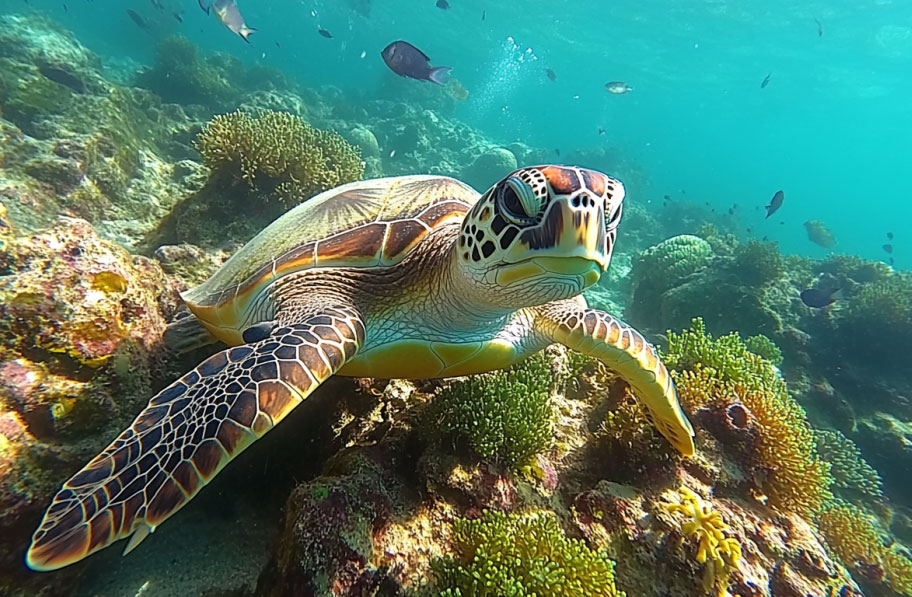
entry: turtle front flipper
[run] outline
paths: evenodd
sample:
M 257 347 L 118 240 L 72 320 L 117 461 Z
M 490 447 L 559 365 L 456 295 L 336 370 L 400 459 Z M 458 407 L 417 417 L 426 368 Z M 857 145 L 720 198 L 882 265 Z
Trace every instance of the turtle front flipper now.
M 693 428 L 682 411 L 673 382 L 667 370 L 660 360 L 656 351 L 638 331 L 603 311 L 580 308 L 573 300 L 552 303 L 539 307 L 535 327 L 537 331 L 546 335 L 552 341 L 560 343 L 571 349 L 597 358 L 621 376 L 631 387 L 636 395 L 646 406 L 655 425 L 674 447 L 687 456 L 692 456 L 695 452 Z
M 133 535 L 126 551 L 133 549 L 145 536 L 184 505 L 234 457 L 281 420 L 357 352 L 364 338 L 365 328 L 359 313 L 351 307 L 324 307 L 318 312 L 280 314 L 275 328 L 262 340 L 218 352 L 153 398 L 128 429 L 61 487 L 35 534 L 25 560 L 32 570 L 52 570 L 71 564 L 123 537 Z

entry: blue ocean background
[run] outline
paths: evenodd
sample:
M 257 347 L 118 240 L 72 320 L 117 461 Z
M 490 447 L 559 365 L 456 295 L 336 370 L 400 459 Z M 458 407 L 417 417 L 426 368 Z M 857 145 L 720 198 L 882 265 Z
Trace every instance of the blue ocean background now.
M 378 54 L 388 42 L 402 38 L 422 49 L 436 65 L 448 65 L 470 93 L 469 99 L 457 106 L 454 116 L 480 129 L 493 139 L 561 150 L 607 146 L 639 164 L 647 176 L 642 186 L 632 189 L 631 200 L 661 205 L 663 195 L 708 202 L 720 212 L 738 203 L 737 226 L 779 242 L 782 252 L 821 256 L 828 251 L 808 242 L 802 222 L 821 219 L 839 239 L 835 251 L 885 260 L 886 231 L 895 232 L 895 265 L 903 268 L 912 263 L 900 225 L 912 217 L 908 146 L 912 133 L 912 10 L 901 1 L 792 3 L 783 1 L 617 2 L 530 1 L 515 3 L 451 0 L 449 10 L 438 9 L 433 1 L 389 0 L 240 2 L 240 8 L 250 26 L 257 29 L 248 45 L 191 2 L 166 2 L 162 13 L 147 2 L 28 0 L 33 9 L 45 11 L 74 31 L 80 41 L 107 60 L 152 63 L 157 40 L 178 32 L 207 50 L 231 53 L 246 62 L 274 66 L 307 87 L 326 85 L 368 93 L 392 76 Z M 759 210 L 779 188 L 787 194 L 784 209 L 767 221 Z M 626 81 L 635 91 L 619 97 L 606 93 L 602 85 L 609 80 Z M 126 15 L 126 7 L 148 17 L 153 29 L 142 32 Z M 319 26 L 332 33 L 332 40 L 318 35 Z M 545 68 L 555 71 L 556 82 L 545 77 Z M 759 84 L 769 72 L 771 82 L 762 90 Z M 23 1 L 3 4 L 20 11 Z

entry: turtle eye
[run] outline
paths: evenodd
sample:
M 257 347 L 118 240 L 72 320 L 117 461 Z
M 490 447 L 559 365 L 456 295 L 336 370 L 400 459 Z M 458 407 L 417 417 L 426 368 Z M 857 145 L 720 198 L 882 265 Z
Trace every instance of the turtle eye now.
M 498 204 L 506 219 L 516 224 L 527 225 L 535 222 L 542 209 L 542 201 L 535 193 L 532 187 L 517 176 L 510 176 L 498 190 L 497 198 Z

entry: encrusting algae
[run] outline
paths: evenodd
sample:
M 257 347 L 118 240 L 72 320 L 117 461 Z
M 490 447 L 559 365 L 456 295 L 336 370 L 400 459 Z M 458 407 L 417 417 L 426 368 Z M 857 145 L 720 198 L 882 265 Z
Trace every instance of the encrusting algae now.
M 741 557 L 741 545 L 736 538 L 726 538 L 724 532 L 729 529 L 722 519 L 721 514 L 702 502 L 698 495 L 683 485 L 679 490 L 682 503 L 665 503 L 660 506 L 670 513 L 683 513 L 688 519 L 681 526 L 681 531 L 684 536 L 695 536 L 699 542 L 695 558 L 698 563 L 705 564 L 703 579 L 704 591 L 713 591 L 720 597 L 726 594 L 727 580 L 733 570 L 737 568 Z

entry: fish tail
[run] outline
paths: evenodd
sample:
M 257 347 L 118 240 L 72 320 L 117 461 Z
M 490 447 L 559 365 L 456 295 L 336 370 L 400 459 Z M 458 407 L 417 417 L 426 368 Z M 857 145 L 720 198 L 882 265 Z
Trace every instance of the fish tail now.
M 240 31 L 239 30 L 239 35 L 248 43 L 250 43 L 248 39 L 249 35 L 257 31 L 255 28 L 251 28 L 244 25 Z
M 446 66 L 439 66 L 441 67 L 436 67 L 431 70 L 428 76 L 429 80 L 440 85 L 445 85 L 447 77 L 450 72 L 453 68 Z

